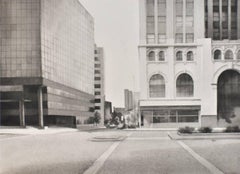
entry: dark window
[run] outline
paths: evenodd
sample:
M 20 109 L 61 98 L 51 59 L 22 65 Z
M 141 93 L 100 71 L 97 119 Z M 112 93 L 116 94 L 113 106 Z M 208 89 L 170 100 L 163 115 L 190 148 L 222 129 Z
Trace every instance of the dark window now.
M 221 56 L 221 51 L 219 50 L 215 50 L 214 53 L 214 60 L 221 60 L 222 54 Z
M 194 85 L 193 80 L 191 76 L 185 73 L 183 74 L 181 74 L 177 79 L 176 85 L 177 93 L 177 97 L 192 97 L 193 95 L 194 89 Z
M 95 77 L 94 80 L 101 80 L 101 77 Z
M 96 50 L 93 52 L 96 54 L 98 54 L 98 51 Z
M 99 106 L 95 106 L 95 108 L 96 110 L 100 110 L 102 108 Z
M 159 54 L 159 61 L 165 61 L 165 55 L 164 51 L 160 51 Z
M 101 95 L 101 92 L 95 92 L 95 95 Z
M 158 74 L 154 75 L 153 75 L 150 80 L 149 85 L 149 96 L 152 98 L 165 97 L 165 81 L 162 75 Z
M 97 88 L 101 88 L 101 85 L 99 84 L 95 84 L 94 87 Z
M 102 66 L 99 64 L 95 64 L 95 66 L 94 64 L 95 68 L 100 68 Z
M 155 61 L 155 53 L 156 52 L 152 51 L 148 53 L 148 61 Z
M 183 59 L 182 51 L 178 51 L 176 54 L 176 61 L 182 61 Z
M 100 74 L 100 70 L 95 70 L 95 74 Z
M 187 61 L 193 61 L 194 60 L 193 51 L 188 51 L 187 54 Z
M 233 58 L 233 52 L 230 50 L 228 50 L 226 51 L 224 56 L 225 60 L 232 60 Z
M 95 61 L 99 61 L 99 58 L 97 57 L 95 57 Z
M 101 99 L 95 99 L 95 103 L 101 103 Z

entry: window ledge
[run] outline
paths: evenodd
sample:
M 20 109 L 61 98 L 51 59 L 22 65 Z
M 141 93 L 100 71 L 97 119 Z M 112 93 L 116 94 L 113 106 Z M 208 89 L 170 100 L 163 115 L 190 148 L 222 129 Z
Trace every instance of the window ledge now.
M 168 61 L 147 61 L 147 64 L 155 64 L 168 63 Z

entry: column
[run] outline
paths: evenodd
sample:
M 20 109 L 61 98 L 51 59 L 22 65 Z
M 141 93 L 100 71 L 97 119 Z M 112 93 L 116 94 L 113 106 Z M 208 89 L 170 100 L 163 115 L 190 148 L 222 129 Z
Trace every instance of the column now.
M 216 121 L 214 121 L 214 123 L 215 125 L 213 126 L 218 126 L 218 109 L 217 111 L 218 105 L 218 84 L 212 84 L 213 97 L 213 101 L 212 106 L 214 109 L 214 111 L 210 111 L 214 113 L 212 114 L 215 115 Z
M 25 121 L 25 112 L 24 99 L 22 99 L 24 98 L 20 99 L 19 104 L 19 111 L 20 121 L 20 125 L 21 127 L 25 127 L 26 126 Z
M 43 100 L 42 87 L 39 87 L 38 92 L 38 112 L 39 122 L 39 126 L 40 128 L 44 128 L 43 115 Z

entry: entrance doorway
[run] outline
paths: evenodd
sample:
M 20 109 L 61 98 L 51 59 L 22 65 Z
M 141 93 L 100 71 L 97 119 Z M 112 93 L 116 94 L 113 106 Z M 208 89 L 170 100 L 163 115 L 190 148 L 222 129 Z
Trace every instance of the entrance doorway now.
M 234 70 L 226 70 L 228 71 L 224 71 L 219 77 L 218 82 L 218 120 L 223 119 L 228 123 L 230 123 L 239 125 L 240 123 L 240 73 Z

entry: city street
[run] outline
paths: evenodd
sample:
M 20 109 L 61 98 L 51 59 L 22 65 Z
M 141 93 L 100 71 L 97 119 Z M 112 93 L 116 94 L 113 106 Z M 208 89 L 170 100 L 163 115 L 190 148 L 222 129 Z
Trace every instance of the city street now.
M 57 133 L 45 135 L 0 135 L 0 164 L 1 174 L 28 174 L 32 173 L 43 174 L 82 174 L 96 173 L 101 174 L 112 173 L 147 174 L 157 173 L 166 174 L 207 174 L 215 173 L 238 174 L 240 170 L 240 139 L 228 139 L 184 140 L 178 141 L 170 139 L 167 132 L 163 131 L 131 131 L 109 130 L 98 130 L 98 131 Z

